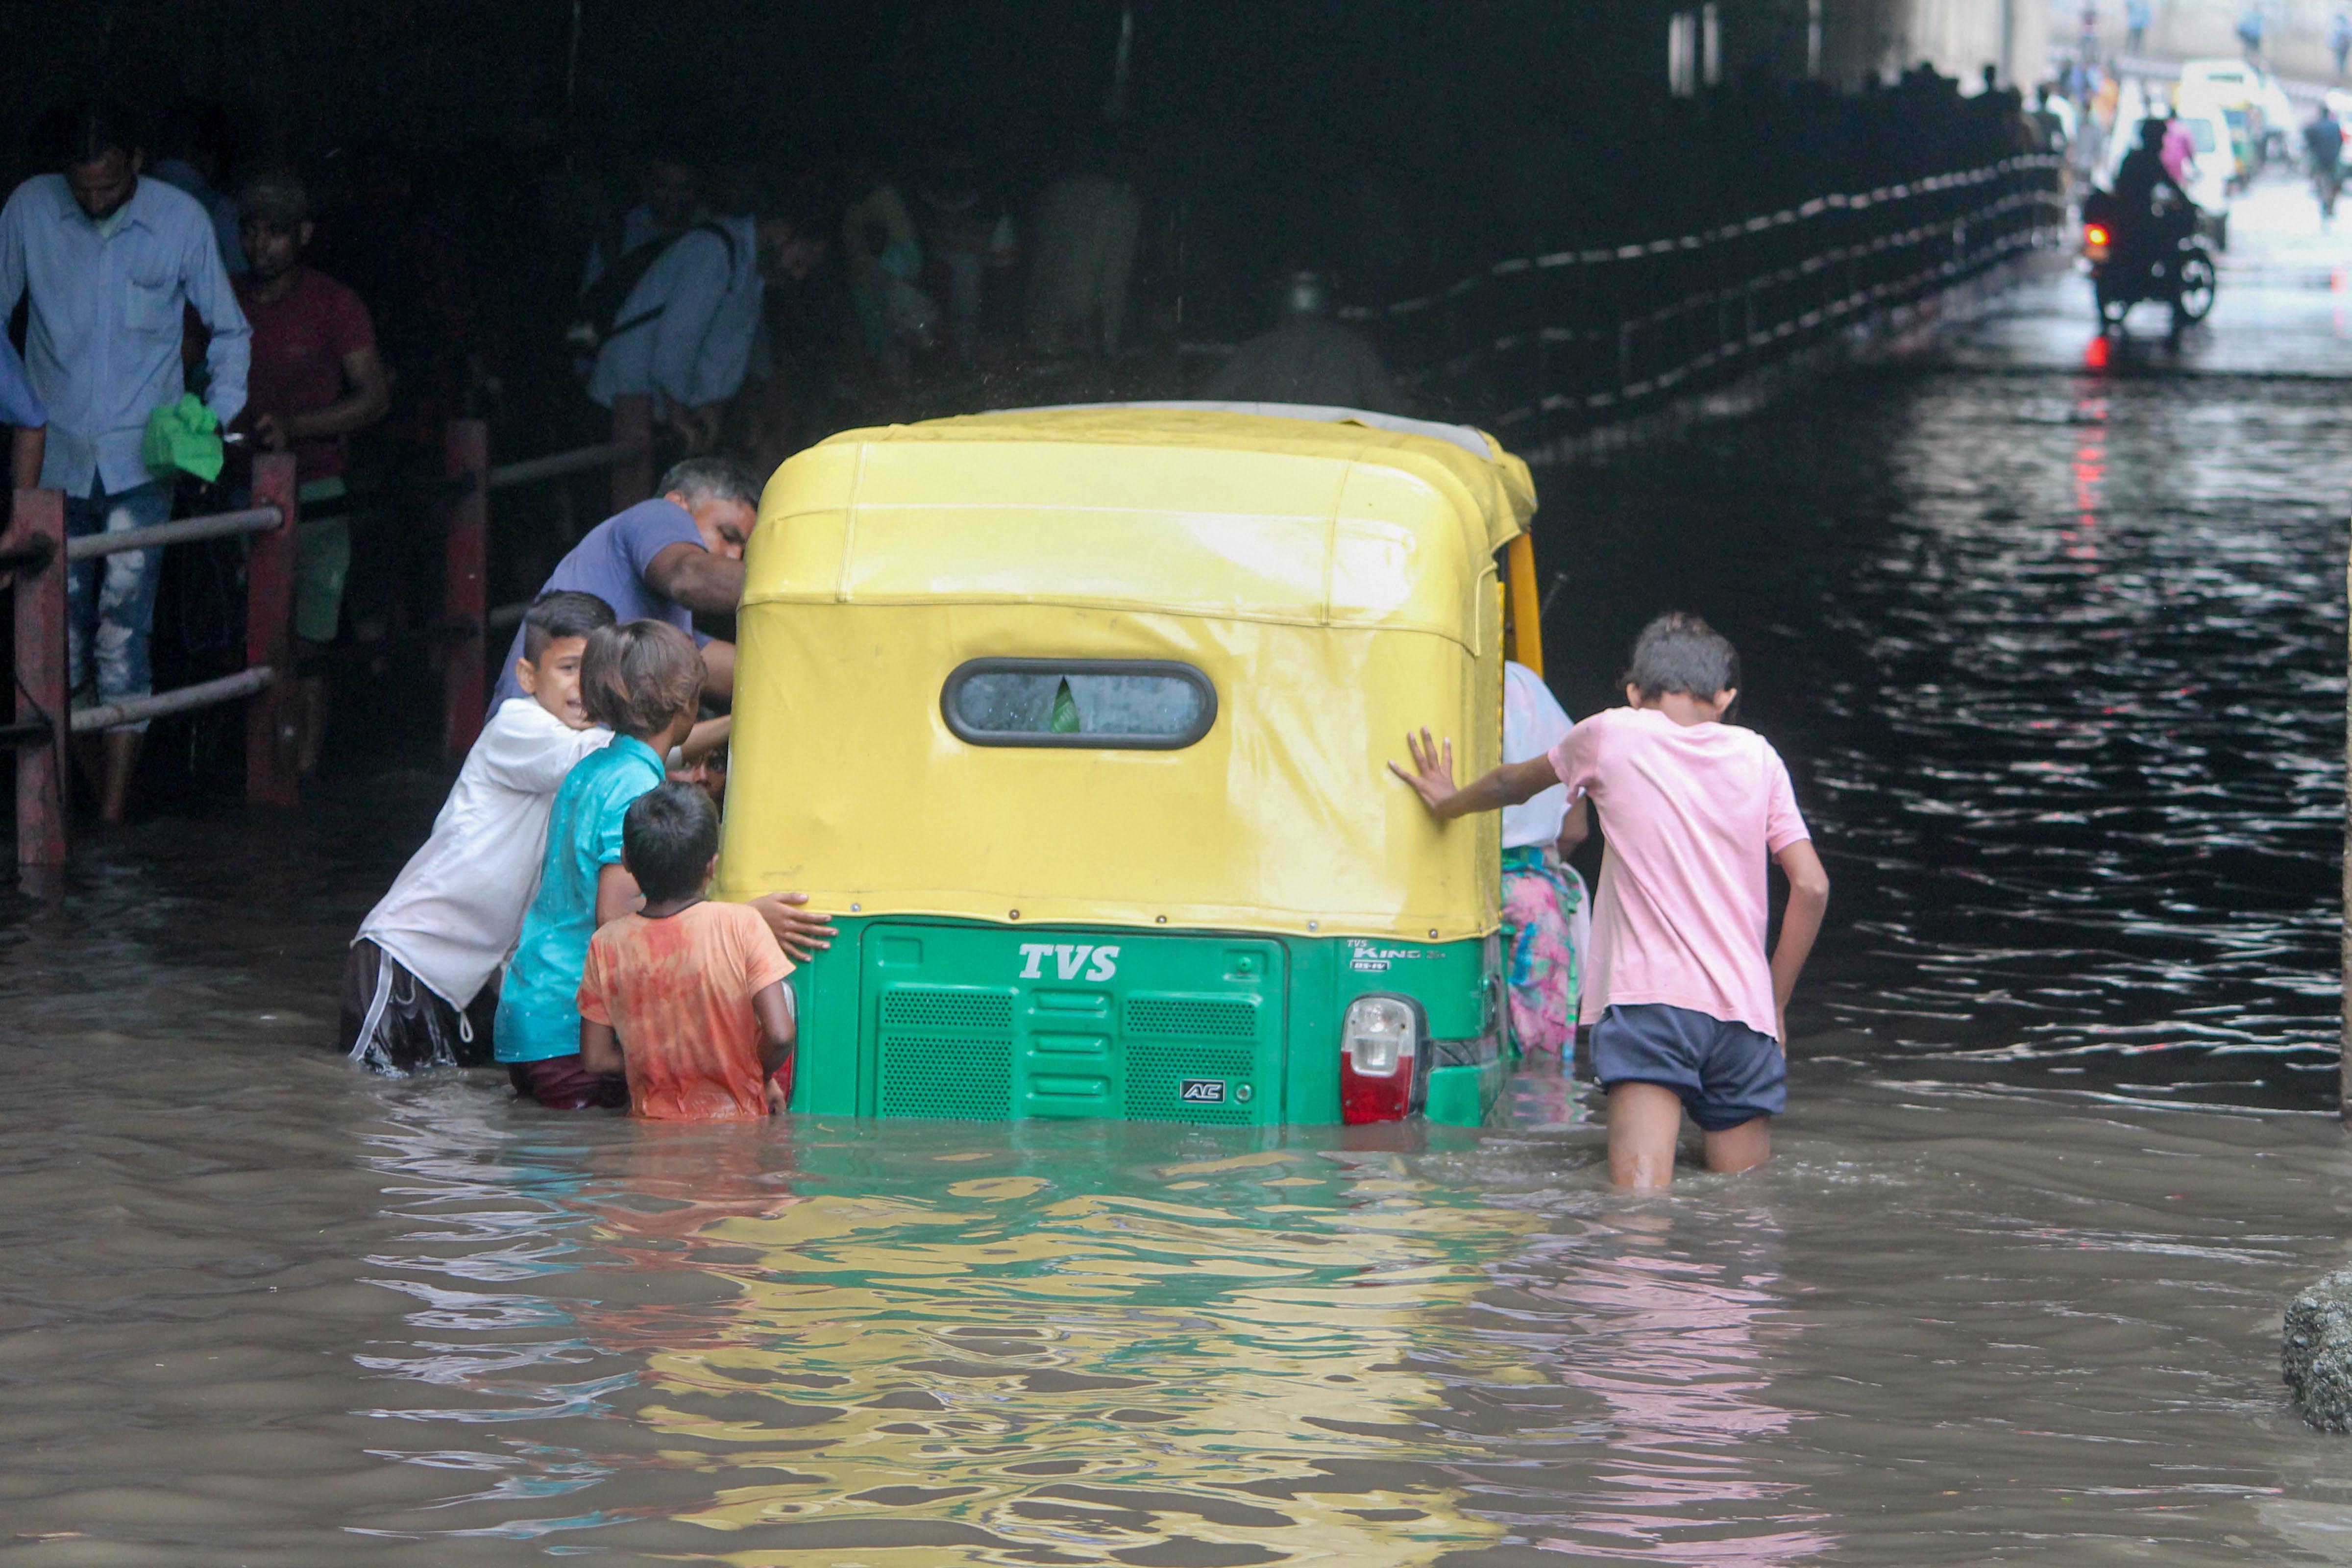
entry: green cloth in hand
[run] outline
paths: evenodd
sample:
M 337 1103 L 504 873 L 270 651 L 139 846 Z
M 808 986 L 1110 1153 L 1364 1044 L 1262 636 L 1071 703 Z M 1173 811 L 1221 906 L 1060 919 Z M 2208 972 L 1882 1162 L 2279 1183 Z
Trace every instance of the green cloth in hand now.
M 142 458 L 150 471 L 162 479 L 182 470 L 207 482 L 216 479 L 225 465 L 224 447 L 216 416 L 194 393 L 184 393 L 174 402 L 158 406 L 150 415 L 143 436 Z

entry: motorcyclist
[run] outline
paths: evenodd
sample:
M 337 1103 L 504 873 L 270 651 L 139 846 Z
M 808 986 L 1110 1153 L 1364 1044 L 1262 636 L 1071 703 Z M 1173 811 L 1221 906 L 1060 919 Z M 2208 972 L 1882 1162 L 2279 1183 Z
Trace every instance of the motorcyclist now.
M 2142 121 L 2137 145 L 2121 161 L 2112 188 L 2118 202 L 2132 217 L 2145 217 L 2151 212 L 2158 190 L 2168 190 L 2175 199 L 2185 203 L 2189 198 L 2164 162 L 2163 153 L 2168 128 L 2165 120 L 2151 118 Z
M 1206 385 L 1203 395 L 1214 401 L 1286 403 L 1349 407 L 1393 414 L 1408 413 L 1404 398 L 1392 381 L 1375 345 L 1364 333 L 1334 319 L 1333 288 L 1329 278 L 1311 269 L 1287 274 L 1281 281 L 1280 306 L 1283 319 L 1276 327 L 1241 344 Z
M 2194 230 L 2197 209 L 2164 162 L 2163 153 L 2168 128 L 2167 121 L 2151 118 L 2142 121 L 2138 144 L 2123 159 L 2113 184 L 2117 249 L 2145 258 L 2166 238 L 2177 238 Z M 2157 205 L 2160 195 L 2166 197 L 2167 215 L 2159 221 Z

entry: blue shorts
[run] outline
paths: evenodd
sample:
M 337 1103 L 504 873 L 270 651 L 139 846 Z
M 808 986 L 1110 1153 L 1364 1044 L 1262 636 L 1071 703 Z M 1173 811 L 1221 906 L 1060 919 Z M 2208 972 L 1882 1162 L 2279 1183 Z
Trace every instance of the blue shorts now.
M 1664 1004 L 1610 1005 L 1589 1033 L 1593 1074 L 1604 1089 L 1620 1082 L 1651 1082 L 1675 1091 L 1692 1120 L 1706 1131 L 1723 1131 L 1757 1117 L 1782 1114 L 1786 1102 L 1786 1059 L 1779 1042 L 1745 1026 Z

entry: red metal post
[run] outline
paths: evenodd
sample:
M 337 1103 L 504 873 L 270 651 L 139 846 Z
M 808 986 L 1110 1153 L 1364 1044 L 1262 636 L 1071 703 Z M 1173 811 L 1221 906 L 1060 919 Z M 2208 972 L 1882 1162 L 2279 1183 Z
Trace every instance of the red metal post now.
M 467 753 L 479 732 L 488 695 L 485 619 L 487 612 L 486 562 L 488 519 L 488 441 L 487 425 L 479 420 L 453 420 L 447 426 L 445 441 L 445 476 L 468 484 L 445 498 L 446 576 L 445 599 L 445 751 L 454 757 Z
M 66 745 L 69 702 L 66 627 L 67 602 L 63 492 L 52 489 L 15 490 L 6 542 L 11 548 L 46 538 L 54 552 L 46 567 L 17 570 L 14 584 L 14 649 L 17 722 L 50 721 L 57 731 L 48 745 L 22 745 L 16 752 L 17 858 L 21 868 L 62 866 L 67 859 Z
M 299 510 L 296 460 L 290 453 L 264 453 L 254 458 L 252 478 L 253 505 L 277 507 L 282 518 L 277 528 L 252 535 L 247 560 L 247 668 L 269 667 L 275 673 L 274 682 L 247 700 L 247 796 L 248 804 L 294 807 L 299 804 L 296 715 L 299 698 L 292 622 Z
M 615 461 L 612 469 L 611 506 L 615 513 L 649 498 L 653 492 L 651 399 L 639 394 L 617 396 L 613 408 L 611 442 L 634 447 L 636 455 Z

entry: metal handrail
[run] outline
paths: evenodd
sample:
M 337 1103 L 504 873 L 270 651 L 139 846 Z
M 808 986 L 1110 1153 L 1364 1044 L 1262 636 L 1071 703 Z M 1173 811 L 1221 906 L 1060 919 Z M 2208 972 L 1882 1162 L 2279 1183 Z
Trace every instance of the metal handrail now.
M 247 697 L 271 685 L 276 678 L 273 668 L 264 665 L 162 693 L 129 698 L 72 710 L 69 728 L 76 734 L 105 730 Z
M 633 442 L 611 442 L 513 462 L 488 469 L 485 488 L 495 490 L 607 467 L 644 455 L 646 447 Z M 520 623 L 530 608 L 528 600 L 493 607 L 486 612 L 483 622 L 488 631 L 503 631 Z
M 283 516 L 276 506 L 261 506 L 194 517 L 134 529 L 77 537 L 68 540 L 66 553 L 68 563 L 87 561 L 123 552 L 274 530 L 281 525 Z
M 488 488 L 493 490 L 612 466 L 625 459 L 640 456 L 646 448 L 633 443 L 606 443 L 512 462 L 489 468 L 487 479 Z
M 1421 351 L 1392 373 L 1396 383 L 1426 399 L 1510 400 L 1521 373 L 1503 357 L 1530 355 L 1529 385 L 1508 407 L 1482 409 L 1480 422 L 1513 437 L 1522 454 L 1548 449 L 1551 416 L 1606 420 L 1717 371 L 1757 363 L 1839 324 L 1966 279 L 2040 241 L 2063 197 L 2048 175 L 2062 161 L 2038 153 L 1863 193 L 1821 197 L 1783 210 L 1667 240 L 1506 259 L 1465 277 L 1446 289 L 1380 307 L 1342 310 L 1348 321 L 1420 320 Z M 1582 268 L 1620 294 L 1528 292 L 1527 278 Z M 1939 205 L 1889 232 L 1857 232 L 1858 222 L 1875 227 L 1889 205 L 1940 194 Z M 1835 212 L 1857 215 L 1822 231 L 1802 226 Z M 1746 247 L 1761 236 L 1771 237 L 1760 252 Z M 1559 311 L 1570 319 L 1525 321 Z

